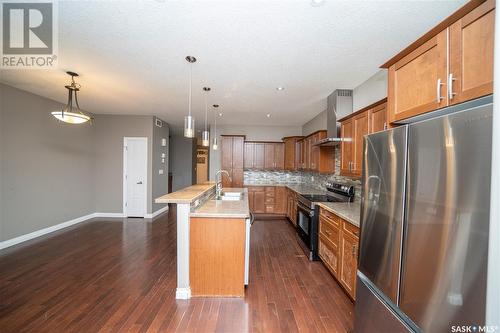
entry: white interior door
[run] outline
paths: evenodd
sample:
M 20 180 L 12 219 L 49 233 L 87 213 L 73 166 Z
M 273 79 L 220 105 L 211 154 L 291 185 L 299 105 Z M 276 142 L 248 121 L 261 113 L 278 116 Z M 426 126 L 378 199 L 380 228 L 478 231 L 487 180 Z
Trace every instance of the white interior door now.
M 144 217 L 146 213 L 147 201 L 147 138 L 137 137 L 126 137 L 124 140 L 124 214 L 128 217 Z

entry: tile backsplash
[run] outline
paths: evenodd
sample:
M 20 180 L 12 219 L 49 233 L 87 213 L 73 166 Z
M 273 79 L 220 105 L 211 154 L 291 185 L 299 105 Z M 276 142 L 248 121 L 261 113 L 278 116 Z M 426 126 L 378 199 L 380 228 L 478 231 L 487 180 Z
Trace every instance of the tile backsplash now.
M 273 171 L 251 170 L 244 170 L 244 184 L 257 184 L 280 183 L 306 184 L 321 189 L 325 189 L 326 183 L 332 181 L 355 185 L 355 198 L 359 200 L 361 193 L 361 182 L 358 180 L 354 180 L 340 175 L 340 158 L 339 149 L 336 149 L 335 160 L 336 158 L 336 169 L 334 174 L 322 174 L 315 172 L 289 171 Z

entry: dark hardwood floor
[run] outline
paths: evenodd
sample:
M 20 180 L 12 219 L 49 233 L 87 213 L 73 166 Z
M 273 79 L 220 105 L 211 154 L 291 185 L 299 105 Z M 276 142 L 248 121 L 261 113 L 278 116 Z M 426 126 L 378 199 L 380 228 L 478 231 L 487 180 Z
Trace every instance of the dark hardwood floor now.
M 295 331 L 342 332 L 351 331 L 353 324 L 353 305 L 321 263 L 308 261 L 296 242 L 294 230 L 286 220 L 257 220 L 251 230 L 251 253 L 250 282 L 244 299 L 205 298 L 186 300 L 175 300 L 176 275 L 176 235 L 175 212 L 172 208 L 170 213 L 164 215 L 153 222 L 139 219 L 126 219 L 118 221 L 90 221 L 17 246 L 0 251 L 0 332 L 110 332 L 123 331 L 144 332 L 173 331 L 196 332 L 291 332 Z

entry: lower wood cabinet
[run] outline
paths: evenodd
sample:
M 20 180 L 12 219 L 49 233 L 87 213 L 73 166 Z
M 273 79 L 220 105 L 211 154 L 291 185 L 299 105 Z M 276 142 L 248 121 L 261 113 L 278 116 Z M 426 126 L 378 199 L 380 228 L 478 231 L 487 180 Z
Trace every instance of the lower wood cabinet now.
M 351 298 L 355 299 L 356 276 L 359 240 L 359 228 L 344 220 L 333 213 L 323 208 L 320 208 L 319 227 L 319 256 L 325 265 Z
M 290 222 L 295 226 L 296 226 L 297 222 L 297 195 L 293 190 L 287 189 L 286 195 L 287 197 L 287 208 L 286 215 Z
M 271 214 L 286 215 L 286 187 L 280 186 L 247 186 L 248 192 L 249 202 L 249 206 L 250 210 L 254 213 L 261 214 Z

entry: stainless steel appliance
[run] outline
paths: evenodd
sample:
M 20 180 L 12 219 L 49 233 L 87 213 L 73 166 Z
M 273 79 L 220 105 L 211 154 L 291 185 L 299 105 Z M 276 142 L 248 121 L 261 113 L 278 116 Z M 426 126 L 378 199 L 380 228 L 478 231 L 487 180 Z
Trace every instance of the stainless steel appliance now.
M 337 89 L 327 97 L 327 138 L 318 141 L 315 145 L 326 146 L 332 146 L 340 144 L 341 140 L 340 135 L 340 124 L 336 120 L 348 115 L 353 112 L 353 91 L 346 89 Z
M 409 331 L 450 332 L 453 326 L 482 326 L 485 322 L 486 280 L 488 245 L 491 161 L 492 119 L 492 95 L 439 111 L 413 119 L 404 126 L 365 137 L 361 217 L 361 229 L 357 286 L 355 332 L 405 332 Z
M 319 213 L 319 207 L 314 203 L 321 202 L 352 202 L 354 199 L 354 187 L 351 185 L 339 183 L 327 183 L 326 190 L 323 194 L 304 194 L 298 195 L 297 214 L 297 233 L 302 242 L 302 247 L 310 260 L 319 260 L 318 253 L 318 235 Z

